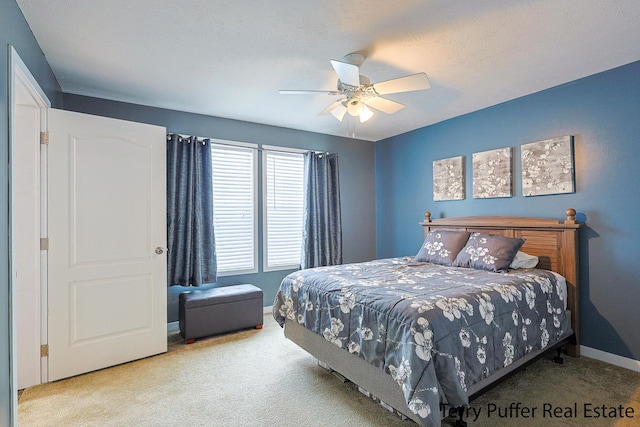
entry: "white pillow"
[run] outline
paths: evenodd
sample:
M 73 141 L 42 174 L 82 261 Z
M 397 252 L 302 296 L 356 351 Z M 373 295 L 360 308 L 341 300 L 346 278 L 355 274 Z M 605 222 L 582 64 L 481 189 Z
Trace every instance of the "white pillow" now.
M 518 251 L 509 267 L 512 269 L 527 268 L 535 268 L 539 262 L 539 258 L 537 256 L 533 256 L 525 253 L 521 251 Z

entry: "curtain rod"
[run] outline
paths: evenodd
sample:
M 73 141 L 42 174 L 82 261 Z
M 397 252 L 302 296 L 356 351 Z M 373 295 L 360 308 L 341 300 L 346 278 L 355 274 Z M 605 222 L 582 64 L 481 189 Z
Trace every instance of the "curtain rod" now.
M 258 151 L 293 152 L 303 153 L 309 151 L 320 154 L 331 154 L 330 152 L 326 151 L 311 149 L 305 149 L 290 147 L 282 147 L 265 144 L 263 148 L 258 145 L 260 144 L 252 143 L 227 141 L 214 138 L 204 137 L 196 137 L 196 139 L 204 143 L 204 140 L 209 140 L 210 143 L 214 143 L 218 145 L 247 148 Z M 185 139 L 192 138 L 195 136 L 174 133 L 170 133 L 166 135 L 168 140 L 173 134 Z

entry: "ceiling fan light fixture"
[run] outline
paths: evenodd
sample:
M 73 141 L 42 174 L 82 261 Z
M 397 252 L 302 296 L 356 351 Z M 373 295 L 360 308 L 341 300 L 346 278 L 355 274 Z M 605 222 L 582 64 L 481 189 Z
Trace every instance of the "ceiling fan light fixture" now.
M 363 110 L 364 106 L 364 104 L 358 99 L 354 98 L 347 101 L 347 110 L 350 115 L 355 117 L 360 115 Z
M 372 110 L 370 109 L 365 105 L 363 105 L 363 108 L 361 113 L 360 114 L 360 122 L 363 123 L 369 120 L 373 115 L 374 114 Z

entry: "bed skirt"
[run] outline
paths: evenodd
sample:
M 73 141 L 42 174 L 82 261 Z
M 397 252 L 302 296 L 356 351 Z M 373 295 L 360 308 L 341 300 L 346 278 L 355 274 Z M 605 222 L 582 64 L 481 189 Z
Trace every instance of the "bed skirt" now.
M 364 360 L 346 351 L 339 349 L 332 343 L 295 322 L 288 319 L 285 322 L 284 333 L 286 337 L 306 351 L 325 365 L 337 372 L 375 397 L 405 416 L 420 424 L 423 420 L 408 408 L 400 386 L 384 371 L 369 364 Z M 496 372 L 492 375 L 468 387 L 468 393 L 470 400 L 486 391 L 503 379 L 523 368 L 545 354 L 569 342 L 570 336 L 542 350 L 534 351 L 519 359 L 514 360 L 512 364 Z

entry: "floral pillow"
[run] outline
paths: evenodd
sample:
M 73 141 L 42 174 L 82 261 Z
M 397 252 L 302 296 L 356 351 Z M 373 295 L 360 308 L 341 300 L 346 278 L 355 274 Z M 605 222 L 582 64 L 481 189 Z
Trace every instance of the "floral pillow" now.
M 415 258 L 416 262 L 427 262 L 445 265 L 451 265 L 460 251 L 466 245 L 470 233 L 465 231 L 447 230 L 433 230 L 428 233 L 422 246 Z
M 465 246 L 458 254 L 453 263 L 454 266 L 467 267 L 497 272 L 507 270 L 512 262 L 518 251 L 524 243 L 524 239 L 518 238 L 511 238 L 502 236 L 479 233 L 472 233 L 469 238 Z

